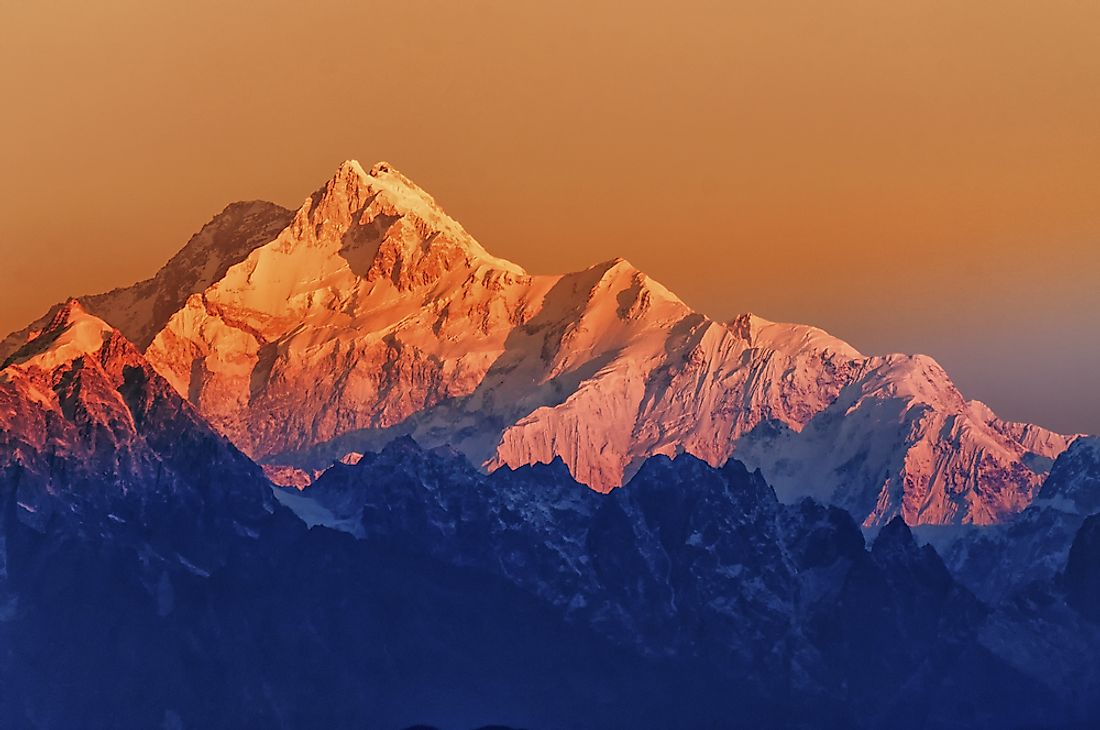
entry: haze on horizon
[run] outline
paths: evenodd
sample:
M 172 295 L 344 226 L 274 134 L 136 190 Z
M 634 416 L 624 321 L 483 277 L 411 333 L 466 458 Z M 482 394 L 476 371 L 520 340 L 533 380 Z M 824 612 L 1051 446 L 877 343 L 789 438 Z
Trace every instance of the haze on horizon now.
M 6 105 L 0 121 L 0 331 L 17 329 L 68 295 L 111 289 L 152 275 L 205 222 L 232 200 L 267 199 L 294 208 L 346 159 L 388 160 L 427 190 L 491 252 L 539 273 L 575 270 L 615 256 L 626 257 L 698 309 L 721 319 L 749 310 L 768 318 L 817 324 L 866 352 L 926 352 L 941 362 L 967 396 L 985 401 L 1002 416 L 1068 431 L 1100 432 L 1100 49 L 1100 3 L 1052 2 L 797 3 L 638 2 L 625 14 L 620 3 L 409 2 L 400 4 L 105 1 L 92 5 L 69 1 L 7 7 L 0 33 L 0 85 Z

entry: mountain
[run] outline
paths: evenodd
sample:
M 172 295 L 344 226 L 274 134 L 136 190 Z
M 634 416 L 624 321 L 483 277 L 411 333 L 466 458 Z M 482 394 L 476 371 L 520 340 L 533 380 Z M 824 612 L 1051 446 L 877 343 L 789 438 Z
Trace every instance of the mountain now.
M 144 349 L 172 315 L 181 308 L 191 294 L 200 292 L 222 277 L 230 266 L 239 262 L 255 247 L 268 241 L 289 223 L 293 212 L 271 203 L 254 201 L 230 204 L 207 224 L 152 278 L 127 287 L 96 295 L 81 296 L 77 299 L 87 311 L 109 322 L 140 348 Z M 0 364 L 38 334 L 51 321 L 64 303 L 59 303 L 30 325 L 0 340 Z
M 1085 515 L 1100 512 L 1100 436 L 1079 437 L 1056 461 L 1039 494 L 1036 506 L 1049 507 L 1070 513 Z
M 72 300 L 63 304 L 36 337 L 12 355 L 0 374 L 0 724 L 5 727 L 288 727 L 372 725 L 399 727 L 421 720 L 474 725 L 511 717 L 549 727 L 605 726 L 621 718 L 638 725 L 653 716 L 670 721 L 675 703 L 658 699 L 657 686 L 710 699 L 707 712 L 731 711 L 736 696 L 685 685 L 667 662 L 647 660 L 613 645 L 596 633 L 568 625 L 556 613 L 505 581 L 431 561 L 395 545 L 361 544 L 325 529 L 310 530 L 278 503 L 260 469 L 205 423 L 121 334 Z
M 1100 514 L 1093 514 L 1084 521 L 1071 546 L 1065 572 L 1065 580 L 1069 600 L 1087 619 L 1100 625 L 1100 566 Z
M 38 534 L 56 531 L 71 535 L 97 534 L 141 550 L 149 571 L 170 564 L 201 572 L 209 569 L 216 533 L 248 533 L 270 517 L 274 504 L 269 485 L 259 469 L 206 422 L 165 382 L 122 334 L 86 311 L 77 300 L 69 300 L 37 336 L 10 357 L 0 373 L 0 461 L 5 508 L 18 524 Z
M 981 403 L 965 400 L 939 365 L 926 356 L 864 356 L 847 344 L 814 327 L 774 323 L 749 314 L 721 323 L 693 311 L 671 292 L 620 258 L 560 276 L 533 275 L 488 253 L 421 188 L 384 162 L 367 170 L 350 160 L 277 231 L 283 217 L 274 208 L 234 227 L 216 266 L 171 288 L 171 297 L 127 293 L 133 312 L 167 301 L 153 321 L 132 325 L 150 363 L 217 428 L 282 482 L 309 483 L 321 470 L 407 434 L 430 446 L 448 444 L 487 470 L 562 459 L 576 479 L 602 492 L 623 484 L 650 455 L 691 453 L 716 466 L 733 457 L 762 470 L 785 501 L 808 495 L 843 506 L 869 527 L 901 515 L 911 524 L 996 523 L 1029 506 L 1052 463 L 1072 439 L 1035 426 L 1003 422 Z M 128 316 L 104 318 L 124 330 Z
M 919 546 L 899 516 L 882 528 L 869 551 L 859 528 L 845 511 L 808 500 L 783 506 L 758 472 L 751 473 L 735 460 L 717 469 L 689 455 L 651 457 L 623 488 L 601 496 L 571 479 L 562 461 L 480 474 L 451 449 L 422 450 L 410 439 L 400 439 L 355 464 L 334 466 L 303 492 L 285 488 L 280 495 L 302 509 L 312 499 L 308 517 L 355 534 L 361 544 L 397 544 L 411 553 L 502 579 L 526 591 L 568 618 L 640 656 L 672 662 L 691 683 L 704 676 L 765 710 L 753 722 L 735 711 L 717 725 L 837 727 L 923 727 L 1059 725 L 1075 718 L 1064 698 L 1096 691 L 1086 683 L 1052 684 L 1046 676 L 1013 666 L 1000 655 L 1004 648 L 981 640 L 992 612 L 951 577 L 933 548 Z M 682 703 L 674 727 L 707 724 Z
M 1100 437 L 1079 437 L 1058 457 L 1032 506 L 1002 524 L 982 527 L 944 528 L 931 526 L 918 529 L 920 536 L 935 545 L 956 577 L 980 596 L 991 601 L 999 601 L 1035 582 L 1048 582 L 1064 570 L 1072 543 L 1087 517 L 1100 511 Z
M 1095 613 L 1094 541 L 1082 526 L 1065 571 L 1065 597 L 1055 588 L 993 611 L 955 581 L 933 548 L 919 546 L 899 516 L 884 526 L 868 550 L 861 529 L 845 511 L 807 499 L 784 505 L 760 474 L 731 459 L 718 469 L 688 454 L 647 458 L 624 487 L 602 495 L 575 480 L 562 459 L 484 474 L 453 448 L 422 449 L 407 436 L 327 470 L 306 490 L 272 490 L 259 468 L 204 420 L 118 331 L 71 299 L 0 371 L 0 724 L 22 727 L 277 727 L 439 724 L 466 728 L 497 721 L 529 727 L 812 726 L 933 728 L 967 726 L 1067 725 L 1094 717 L 1100 692 L 1089 663 L 1100 643 Z

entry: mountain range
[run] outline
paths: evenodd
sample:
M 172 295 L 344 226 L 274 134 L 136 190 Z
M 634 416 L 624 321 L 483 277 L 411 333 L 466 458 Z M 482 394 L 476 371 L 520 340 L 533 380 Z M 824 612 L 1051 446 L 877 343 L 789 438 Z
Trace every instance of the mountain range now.
M 36 728 L 469 727 L 503 723 L 526 728 L 687 727 L 824 728 L 1092 727 L 1100 713 L 1100 439 L 999 420 L 984 404 L 966 400 L 931 357 L 863 354 L 819 329 L 743 315 L 729 322 L 712 321 L 620 258 L 561 276 L 533 275 L 488 253 L 426 193 L 385 162 L 368 169 L 348 161 L 295 212 L 264 202 L 232 204 L 205 226 L 152 279 L 112 292 L 68 299 L 0 345 L 0 726 Z
M 786 502 L 809 496 L 845 507 L 869 528 L 901 515 L 910 525 L 994 524 L 1030 506 L 1052 464 L 1074 438 L 1031 425 L 1003 421 L 981 402 L 966 400 L 939 365 L 926 355 L 866 356 L 814 326 L 772 323 L 749 313 L 723 323 L 693 311 L 671 292 L 620 258 L 566 275 L 535 275 L 490 254 L 418 186 L 385 162 L 368 169 L 349 160 L 295 212 L 261 202 L 233 204 L 202 229 L 153 279 L 104 294 L 82 297 L 79 302 L 142 349 L 150 364 L 215 427 L 280 483 L 303 486 L 336 461 L 352 459 L 404 434 L 427 446 L 449 445 L 486 470 L 562 459 L 577 480 L 601 492 L 620 486 L 651 456 L 690 453 L 717 467 L 732 457 L 761 470 Z M 58 308 L 3 341 L 0 360 L 38 334 Z

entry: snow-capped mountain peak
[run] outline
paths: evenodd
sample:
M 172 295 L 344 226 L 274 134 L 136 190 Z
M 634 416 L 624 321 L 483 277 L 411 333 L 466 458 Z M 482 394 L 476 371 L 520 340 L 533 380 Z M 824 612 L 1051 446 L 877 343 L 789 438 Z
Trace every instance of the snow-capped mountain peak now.
M 77 299 L 70 299 L 57 310 L 49 324 L 7 360 L 4 366 L 15 366 L 27 369 L 32 368 L 49 371 L 85 355 L 94 354 L 102 348 L 106 339 L 115 330 L 109 324 L 87 312 Z
M 491 255 L 456 221 L 444 212 L 434 198 L 387 162 L 378 162 L 366 171 L 358 161 L 348 160 L 340 165 L 333 177 L 307 200 L 297 213 L 292 240 L 298 242 L 311 240 L 304 227 L 312 226 L 314 243 L 338 236 L 342 237 L 342 251 L 351 266 L 366 269 L 367 278 L 391 277 L 399 286 L 430 283 L 431 276 L 458 266 L 474 267 L 481 265 L 518 275 L 526 274 L 521 267 Z M 419 267 L 431 269 L 418 275 L 409 272 Z
M 739 337 L 745 340 L 750 346 L 767 348 L 792 354 L 799 351 L 829 351 L 850 359 L 863 358 L 862 354 L 852 346 L 819 328 L 807 325 L 774 322 L 752 313 L 744 313 L 727 322 L 727 326 Z
M 717 466 L 734 456 L 764 473 L 783 500 L 808 495 L 841 504 L 867 524 L 884 524 L 899 513 L 910 523 L 997 522 L 1029 505 L 1048 469 L 1070 439 L 1036 426 L 1003 422 L 983 405 L 967 401 L 934 359 L 919 355 L 868 356 L 817 327 L 772 322 L 748 313 L 723 324 L 693 310 L 671 292 L 620 257 L 559 276 L 529 275 L 520 267 L 491 255 L 425 191 L 385 161 L 366 168 L 350 159 L 294 213 L 253 207 L 225 221 L 226 246 L 186 246 L 219 252 L 218 264 L 196 273 L 189 256 L 177 257 L 153 281 L 88 301 L 90 310 L 124 332 L 136 331 L 151 365 L 240 448 L 266 465 L 316 472 L 352 453 L 364 453 L 408 433 L 427 446 L 449 445 L 486 469 L 563 460 L 578 480 L 602 492 L 622 485 L 649 456 L 689 453 Z M 150 311 L 149 301 L 165 311 L 142 320 L 133 313 Z

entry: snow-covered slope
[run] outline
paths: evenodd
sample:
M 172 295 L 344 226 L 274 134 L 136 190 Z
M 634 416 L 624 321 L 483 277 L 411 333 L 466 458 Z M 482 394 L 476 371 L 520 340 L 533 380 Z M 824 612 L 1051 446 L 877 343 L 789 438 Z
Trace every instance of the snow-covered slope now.
M 910 524 L 995 523 L 1026 508 L 1035 497 L 1052 460 L 1073 440 L 1034 426 L 1002 422 L 982 403 L 965 400 L 940 366 L 928 356 L 889 355 L 862 359 L 838 397 L 809 420 L 801 430 L 780 429 L 749 434 L 736 445 L 735 456 L 763 469 L 785 498 L 809 493 L 844 506 L 873 524 L 901 513 Z
M 845 343 L 814 327 L 773 323 L 749 314 L 723 323 L 694 312 L 671 292 L 620 258 L 561 276 L 539 276 L 489 254 L 424 191 L 384 162 L 367 170 L 350 160 L 299 209 L 281 232 L 247 237 L 253 248 L 228 258 L 211 281 L 194 277 L 178 307 L 148 340 L 148 360 L 217 427 L 273 473 L 301 481 L 350 453 L 363 453 L 406 433 L 428 446 L 447 444 L 489 469 L 563 459 L 577 479 L 603 492 L 625 482 L 649 455 L 689 452 L 717 466 L 733 455 L 764 473 L 785 500 L 807 494 L 843 505 L 868 524 L 883 524 L 898 513 L 911 523 L 993 523 L 1026 507 L 1068 439 L 1035 426 L 1004 423 L 979 403 L 966 401 L 934 360 L 920 356 L 865 357 Z

